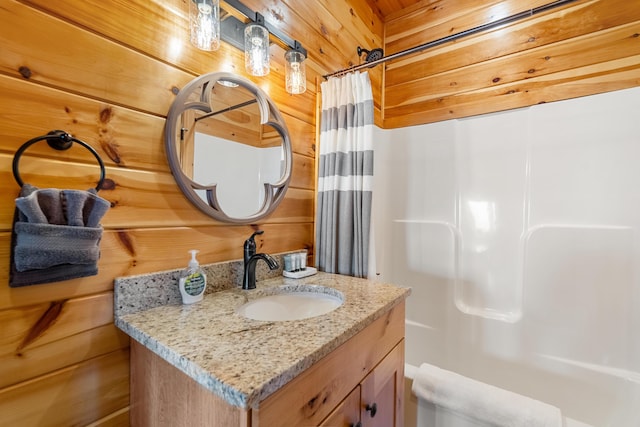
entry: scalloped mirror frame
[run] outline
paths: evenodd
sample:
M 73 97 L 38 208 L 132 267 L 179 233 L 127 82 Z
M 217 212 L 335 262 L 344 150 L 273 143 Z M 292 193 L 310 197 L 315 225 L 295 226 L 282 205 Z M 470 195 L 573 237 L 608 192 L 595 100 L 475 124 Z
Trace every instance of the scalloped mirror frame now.
M 255 223 L 263 219 L 273 212 L 283 199 L 288 188 L 292 170 L 292 149 L 288 130 L 280 112 L 275 104 L 266 93 L 249 80 L 235 74 L 226 72 L 213 72 L 197 77 L 180 90 L 170 108 L 165 125 L 165 149 L 168 162 L 176 183 L 189 201 L 206 214 L 219 221 L 236 224 L 250 224 Z M 282 136 L 282 145 L 284 153 L 284 170 L 280 180 L 274 183 L 264 183 L 265 188 L 263 204 L 256 213 L 246 217 L 239 218 L 228 216 L 220 205 L 216 192 L 216 185 L 205 186 L 194 181 L 184 174 L 180 164 L 176 138 L 181 116 L 186 110 L 193 109 L 206 113 L 212 113 L 210 99 L 212 91 L 207 89 L 214 86 L 220 80 L 233 83 L 244 88 L 254 95 L 260 110 L 261 124 L 273 127 Z M 194 190 L 206 190 L 208 204 Z M 199 101 L 190 101 L 194 93 L 199 94 Z

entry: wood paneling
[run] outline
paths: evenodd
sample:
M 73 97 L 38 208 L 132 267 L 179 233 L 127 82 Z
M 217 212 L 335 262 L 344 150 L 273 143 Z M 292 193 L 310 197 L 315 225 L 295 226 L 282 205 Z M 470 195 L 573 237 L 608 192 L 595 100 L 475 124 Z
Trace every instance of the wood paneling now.
M 457 69 L 420 79 L 414 79 L 406 83 L 396 85 L 387 95 L 386 111 L 393 115 L 394 108 L 408 105 L 434 98 L 443 98 L 448 96 L 502 85 L 574 69 L 576 63 L 585 66 L 613 61 L 622 57 L 633 56 L 639 52 L 638 44 L 633 35 L 640 32 L 640 21 L 611 29 L 533 49 Z M 424 87 L 430 87 L 428 94 L 423 91 Z M 415 111 L 404 108 L 403 113 Z
M 12 24 L 1 26 L 0 39 L 3 45 L 3 54 L 0 63 L 0 72 L 17 77 L 23 77 L 33 82 L 85 95 L 96 99 L 123 105 L 130 105 L 136 109 L 161 116 L 166 114 L 173 99 L 172 87 L 181 87 L 194 77 L 161 61 L 150 60 L 148 56 L 113 42 L 89 31 L 13 1 L 6 1 L 0 11 L 0 21 Z M 131 99 L 133 93 L 136 97 L 134 104 Z
M 435 40 L 472 28 L 507 17 L 514 14 L 547 4 L 550 0 L 509 0 L 505 1 L 491 0 L 467 0 L 462 7 L 457 0 L 440 0 L 419 8 L 415 7 L 394 19 L 388 20 L 386 26 L 385 47 L 389 54 L 404 50 L 425 42 Z
M 0 356 L 0 388 L 15 384 L 83 361 L 104 354 L 127 348 L 129 343 L 129 337 L 118 329 L 112 323 L 83 331 L 46 344 L 39 345 L 35 343 L 19 351 L 14 348 Z
M 582 0 L 512 24 L 471 36 L 388 63 L 385 69 L 384 128 L 396 128 L 486 113 L 638 86 L 637 73 L 640 69 L 640 3 L 621 0 Z M 422 6 L 409 8 L 386 21 L 385 49 L 390 53 L 424 43 L 520 12 L 549 3 L 544 0 L 509 0 L 497 2 L 439 0 Z
M 98 419 L 103 418 L 128 406 L 129 396 L 129 351 L 125 349 L 90 359 L 43 376 L 35 380 L 28 381 L 0 390 L 0 421 L 7 426 L 73 426 L 86 425 Z
M 2 356 L 13 353 L 20 356 L 31 348 L 53 343 L 90 329 L 113 323 L 113 292 L 108 292 L 87 297 L 65 300 L 0 311 L 0 323 L 6 325 L 4 333 L 0 339 L 0 355 Z
M 415 104 L 413 112 L 389 118 L 387 123 L 391 127 L 403 127 L 423 123 L 437 122 L 442 120 L 484 114 L 491 111 L 499 111 L 590 95 L 597 93 L 624 89 L 640 85 L 640 55 L 603 64 L 573 69 L 564 72 L 527 80 L 485 90 L 458 94 L 442 99 L 430 100 Z
M 366 0 L 366 2 L 382 20 L 388 19 L 391 16 L 400 11 L 404 11 L 405 9 L 414 5 L 418 2 L 421 6 L 429 4 L 433 2 L 433 0 L 423 0 L 419 1 L 411 0 Z
M 284 49 L 276 44 L 271 46 L 272 66 L 270 75 L 264 79 L 245 75 L 243 52 L 224 44 L 218 52 L 198 51 L 187 42 L 187 0 L 156 1 L 140 0 L 115 1 L 79 0 L 52 2 L 44 0 L 7 1 L 0 8 L 0 43 L 4 48 L 0 60 L 0 129 L 0 284 L 0 425 L 68 425 L 119 426 L 128 424 L 128 338 L 113 326 L 113 280 L 117 277 L 184 267 L 190 248 L 200 248 L 200 262 L 209 263 L 242 258 L 242 242 L 258 227 L 266 232 L 258 241 L 263 252 L 276 253 L 303 248 L 313 252 L 316 79 L 356 58 L 355 43 L 348 54 L 325 39 L 321 28 L 299 20 L 297 0 L 282 5 L 291 15 L 291 23 L 278 23 L 290 35 L 289 25 L 295 26 L 296 35 L 309 51 L 307 93 L 293 97 L 284 91 Z M 231 69 L 254 81 L 276 101 L 291 133 L 294 173 L 288 193 L 278 209 L 260 224 L 233 227 L 213 220 L 192 206 L 178 189 L 166 163 L 163 137 L 165 116 L 179 89 L 200 73 Z M 62 129 L 92 145 L 106 162 L 107 184 L 99 194 L 113 205 L 102 221 L 104 229 L 98 275 L 56 283 L 18 288 L 8 288 L 9 255 L 14 202 L 19 190 L 10 172 L 14 151 L 26 141 L 54 129 Z M 19 163 L 22 179 L 36 186 L 85 189 L 95 186 L 99 175 L 95 159 L 78 145 L 65 152 L 54 152 L 43 142 L 30 147 Z M 341 5 L 336 35 L 344 47 L 359 37 L 359 32 L 375 24 L 362 22 Z M 273 10 L 266 2 L 255 8 L 266 16 Z M 326 4 L 320 12 L 328 23 L 332 15 Z M 382 21 L 377 20 L 377 43 L 381 44 Z
M 552 12 L 521 21 L 504 29 L 486 32 L 445 46 L 389 63 L 387 67 L 386 83 L 389 87 L 477 64 L 492 58 L 498 58 L 547 45 L 552 50 L 554 43 L 576 39 L 599 31 L 613 28 L 640 19 L 640 9 L 627 1 L 621 8 L 612 8 L 604 2 L 590 1 L 577 8 Z M 445 30 L 432 36 L 436 38 L 448 35 Z M 432 38 L 423 37 L 422 43 Z M 589 43 L 582 41 L 585 47 Z
M 255 227 L 219 224 L 194 208 L 179 191 L 166 164 L 163 142 L 164 119 L 177 91 L 198 74 L 219 70 L 233 70 L 257 83 L 279 106 L 290 131 L 295 155 L 291 187 L 279 208 L 258 227 L 265 229 L 260 250 L 276 253 L 305 247 L 313 252 L 316 118 L 316 95 L 323 75 L 358 63 L 357 45 L 369 49 L 384 45 L 387 54 L 549 2 L 545 0 L 421 0 L 352 0 L 347 2 L 292 0 L 246 0 L 246 4 L 307 48 L 307 93 L 293 97 L 284 91 L 284 48 L 273 43 L 271 74 L 264 79 L 245 75 L 243 53 L 224 44 L 217 52 L 200 52 L 187 42 L 187 0 L 69 0 L 61 3 L 47 0 L 5 0 L 0 8 L 0 86 L 0 256 L 0 313 L 1 343 L 0 425 L 119 425 L 128 417 L 128 363 L 127 346 L 109 321 L 114 277 L 183 267 L 189 249 L 200 248 L 200 262 L 207 263 L 242 258 L 242 243 Z M 582 0 L 557 10 L 370 69 L 378 126 L 395 128 L 519 107 L 640 85 L 640 3 L 621 0 Z M 113 204 L 105 219 L 98 276 L 15 289 L 8 287 L 10 233 L 17 187 L 10 172 L 13 153 L 23 142 L 54 129 L 63 129 L 94 146 L 107 164 L 107 187 L 99 193 Z M 81 149 L 58 153 L 38 144 L 30 148 L 19 165 L 25 181 L 41 186 L 88 188 L 94 186 L 98 176 L 95 161 Z

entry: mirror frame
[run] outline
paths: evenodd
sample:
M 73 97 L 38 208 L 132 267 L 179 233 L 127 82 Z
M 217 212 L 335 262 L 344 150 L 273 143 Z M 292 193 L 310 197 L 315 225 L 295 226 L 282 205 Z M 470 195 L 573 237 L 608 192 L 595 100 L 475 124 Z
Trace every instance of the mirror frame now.
M 219 221 L 236 224 L 251 224 L 261 220 L 273 212 L 283 199 L 288 188 L 292 173 L 292 149 L 288 130 L 280 112 L 275 104 L 265 92 L 249 80 L 235 74 L 226 72 L 212 72 L 195 78 L 180 90 L 170 108 L 165 125 L 165 151 L 170 168 L 176 182 L 189 201 L 206 214 Z M 180 164 L 176 138 L 179 129 L 181 116 L 186 110 L 193 109 L 206 113 L 212 113 L 211 106 L 212 87 L 220 80 L 226 81 L 242 87 L 255 96 L 260 111 L 261 125 L 268 125 L 274 128 L 282 138 L 282 145 L 284 152 L 284 171 L 279 181 L 272 183 L 264 183 L 264 201 L 258 212 L 246 217 L 240 218 L 228 216 L 220 205 L 216 192 L 216 184 L 208 185 L 199 184 L 184 174 Z M 207 195 L 207 204 L 194 190 L 205 190 Z M 188 101 L 195 94 L 199 94 L 198 101 Z

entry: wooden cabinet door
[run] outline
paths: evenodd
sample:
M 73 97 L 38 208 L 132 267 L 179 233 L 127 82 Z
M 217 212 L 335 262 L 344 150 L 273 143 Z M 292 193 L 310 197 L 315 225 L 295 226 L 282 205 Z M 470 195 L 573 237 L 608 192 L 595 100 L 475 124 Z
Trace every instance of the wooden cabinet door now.
M 399 343 L 361 383 L 361 399 L 360 414 L 362 427 L 403 427 L 403 406 L 404 389 L 403 385 L 404 377 L 404 340 Z
M 251 427 L 300 427 L 319 426 L 362 381 L 366 373 L 371 373 L 398 345 L 403 346 L 404 326 L 404 301 L 310 367 L 279 390 L 260 402 L 259 408 L 251 411 Z
M 320 427 L 355 427 L 359 421 L 360 413 L 360 402 L 361 394 L 360 385 L 352 391 L 320 425 Z

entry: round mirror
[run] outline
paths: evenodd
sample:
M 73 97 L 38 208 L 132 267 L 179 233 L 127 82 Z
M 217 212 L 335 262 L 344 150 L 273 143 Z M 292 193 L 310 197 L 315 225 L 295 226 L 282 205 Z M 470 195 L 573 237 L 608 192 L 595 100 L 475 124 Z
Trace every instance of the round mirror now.
M 168 114 L 165 130 L 165 147 L 170 168 L 178 185 L 187 198 L 202 211 L 220 221 L 243 224 L 256 222 L 271 213 L 283 199 L 290 181 L 292 164 L 292 150 L 287 128 L 277 107 L 269 97 L 251 81 L 231 73 L 215 72 L 198 77 L 185 86 L 177 95 Z

